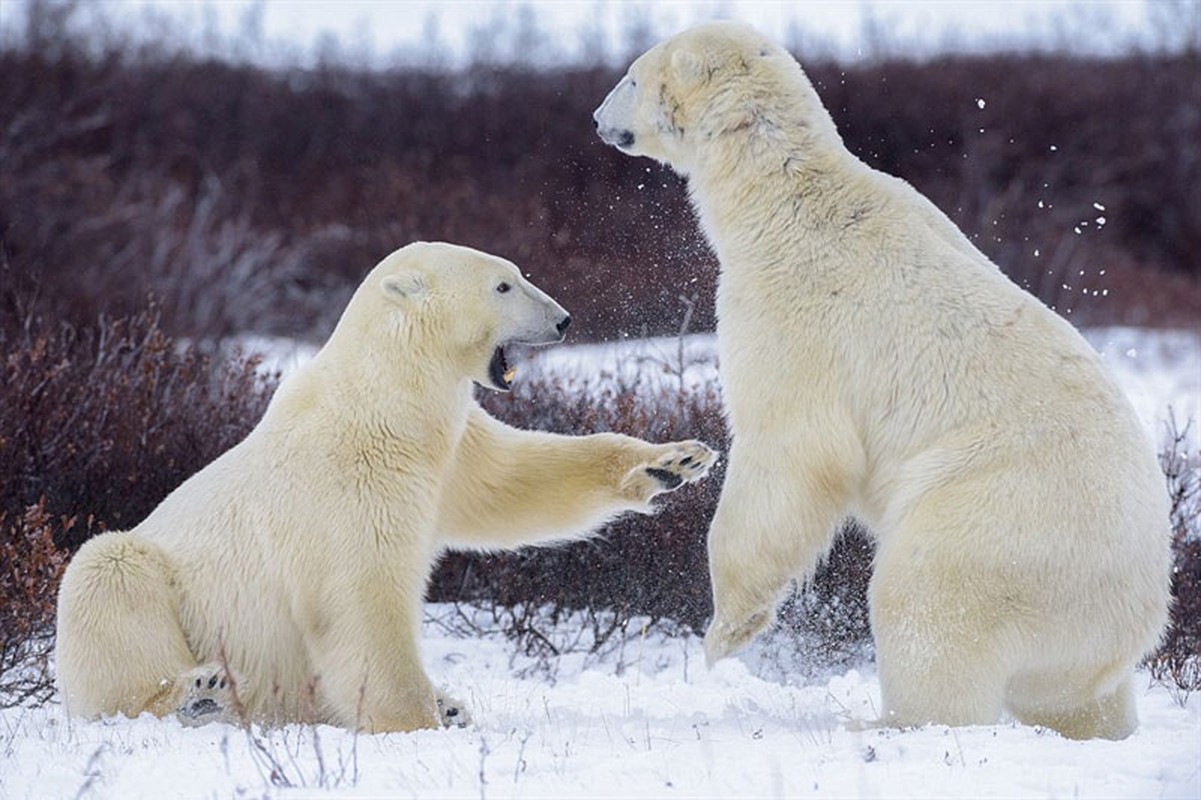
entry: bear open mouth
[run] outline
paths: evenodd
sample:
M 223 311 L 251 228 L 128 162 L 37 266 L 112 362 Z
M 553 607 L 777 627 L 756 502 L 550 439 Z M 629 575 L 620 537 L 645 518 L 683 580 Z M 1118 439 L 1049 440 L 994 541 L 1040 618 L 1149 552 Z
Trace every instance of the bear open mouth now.
M 516 374 L 516 368 L 510 365 L 504 344 L 496 347 L 490 361 L 488 370 L 489 378 L 496 389 L 503 391 L 509 391 L 512 387 L 511 382 Z

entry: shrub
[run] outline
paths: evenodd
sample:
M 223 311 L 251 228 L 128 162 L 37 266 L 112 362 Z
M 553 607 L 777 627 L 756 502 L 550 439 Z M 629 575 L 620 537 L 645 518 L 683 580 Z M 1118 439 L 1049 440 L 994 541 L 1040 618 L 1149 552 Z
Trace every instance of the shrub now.
M 53 599 L 67 553 L 99 530 L 135 525 L 179 483 L 243 437 L 261 415 L 274 384 L 244 358 L 219 364 L 162 334 L 154 308 L 126 320 L 101 320 L 95 328 L 80 330 L 28 320 L 19 337 L 0 333 L 5 372 L 0 397 L 8 412 L 0 420 L 0 694 L 6 702 L 45 699 L 50 685 L 45 661 L 52 645 Z M 496 626 L 533 654 L 552 655 L 565 646 L 552 627 L 568 617 L 591 628 L 583 646 L 594 650 L 650 629 L 686 634 L 701 633 L 712 613 L 705 538 L 720 492 L 725 466 L 720 462 L 707 480 L 663 497 L 658 514 L 618 518 L 593 541 L 500 554 L 447 553 L 427 587 L 429 600 L 484 606 Z M 569 433 L 618 431 L 655 441 L 697 437 L 722 450 L 728 436 L 714 383 L 688 388 L 678 379 L 681 365 L 662 364 L 666 381 L 629 382 L 614 376 L 525 375 L 510 394 L 485 393 L 481 400 L 491 413 L 519 427 Z M 798 588 L 781 606 L 777 625 L 763 643 L 794 671 L 810 672 L 863 659 L 871 652 L 866 593 L 874 548 L 865 532 L 850 522 L 808 585 Z M 1187 693 L 1201 686 L 1201 468 L 1185 449 L 1189 433 L 1172 428 L 1161 459 L 1173 503 L 1173 612 L 1163 644 L 1148 662 L 1154 675 Z
M 66 554 L 100 529 L 133 526 L 180 482 L 243 437 L 257 420 L 274 385 L 243 358 L 222 366 L 163 335 L 153 309 L 126 320 L 102 320 L 95 329 L 81 331 L 29 322 L 21 339 L 2 338 L 6 379 L 0 392 L 10 413 L 0 420 L 0 466 L 4 493 L 0 522 L 0 695 L 8 702 L 45 699 L 50 686 L 45 662 L 52 643 L 53 601 Z M 618 518 L 593 541 L 500 554 L 447 553 L 427 587 L 429 600 L 485 607 L 495 626 L 532 654 L 553 655 L 568 645 L 599 649 L 652 629 L 686 635 L 702 632 L 712 612 L 704 538 L 719 496 L 725 466 L 720 462 L 707 480 L 663 497 L 658 514 Z M 525 375 L 510 394 L 485 393 L 481 400 L 491 413 L 519 427 L 575 434 L 615 430 L 655 441 L 697 437 L 720 449 L 726 447 L 727 433 L 715 384 L 686 388 L 675 380 L 680 366 L 662 365 L 668 380 L 629 383 L 612 376 Z M 862 660 L 871 654 L 866 592 L 874 549 L 865 532 L 850 522 L 808 585 L 800 587 L 781 605 L 776 626 L 761 643 L 787 671 L 809 673 Z M 1201 471 L 1184 450 L 1188 432 L 1172 429 L 1161 460 L 1173 500 L 1174 558 L 1172 621 L 1161 648 L 1148 660 L 1153 674 L 1186 692 L 1198 689 L 1201 606 Z M 553 627 L 568 618 L 590 630 L 587 636 L 566 645 Z
M 612 67 L 584 64 L 543 71 L 517 64 L 480 63 L 459 72 L 420 67 L 375 71 L 325 63 L 314 69 L 271 70 L 170 52 L 108 50 L 63 28 L 0 43 L 0 103 L 9 122 L 0 131 L 0 246 L 7 261 L 5 282 L 33 300 L 35 311 L 82 326 L 103 312 L 122 317 L 137 312 L 149 288 L 162 299 L 164 330 L 175 335 L 216 335 L 245 330 L 322 338 L 365 268 L 402 243 L 424 238 L 459 242 L 510 257 L 577 316 L 576 336 L 603 339 L 672 332 L 660 310 L 685 288 L 698 294 L 695 329 L 712 329 L 716 263 L 694 222 L 679 177 L 645 159 L 630 159 L 598 141 L 589 115 L 619 76 Z M 1190 324 L 1201 312 L 1197 275 L 1201 244 L 1201 121 L 1195 55 L 1133 55 L 1114 59 L 1002 54 L 849 64 L 822 62 L 799 54 L 852 153 L 924 191 L 1017 281 L 1079 323 Z
M 0 655 L 0 708 L 34 702 L 44 702 L 52 696 L 54 689 L 50 658 L 54 640 L 55 601 L 59 580 L 66 563 L 66 552 L 54 544 L 55 534 L 61 534 L 76 528 L 77 517 L 62 517 L 56 520 L 46 511 L 43 500 L 10 519 L 7 513 L 0 511 Z M 90 519 L 83 532 L 91 533 Z
M 706 544 L 707 528 L 716 508 L 725 467 L 720 462 L 705 481 L 679 489 L 660 500 L 660 511 L 652 516 L 628 515 L 609 524 L 598 539 L 550 548 L 526 548 L 513 554 L 447 553 L 431 579 L 428 596 L 433 601 L 464 602 L 489 608 L 496 624 L 531 654 L 555 654 L 559 645 L 550 628 L 569 615 L 583 619 L 592 632 L 585 640 L 589 649 L 604 647 L 611 640 L 658 627 L 678 633 L 702 633 L 712 613 Z M 491 413 L 515 426 L 578 434 L 613 430 L 653 441 L 698 438 L 719 449 L 726 448 L 727 433 L 715 384 L 684 391 L 671 385 L 623 384 L 612 378 L 569 379 L 545 375 L 522 380 L 509 395 L 489 394 L 483 402 Z M 874 549 L 861 529 L 848 522 L 830 557 L 781 610 L 777 635 L 815 645 L 807 659 L 821 664 L 844 663 L 855 654 L 862 655 L 870 637 L 865 599 Z
M 709 613 L 704 536 L 716 501 L 724 467 L 719 463 L 706 481 L 684 487 L 658 501 L 661 510 L 653 516 L 626 515 L 606 527 L 601 539 L 552 548 L 528 548 L 516 553 L 488 555 L 448 553 L 431 579 L 429 599 L 495 603 L 501 606 L 549 606 L 558 610 L 609 609 L 618 611 L 621 617 L 646 616 L 658 621 L 667 618 L 699 627 Z M 725 445 L 725 431 L 714 389 L 679 396 L 670 391 L 652 392 L 592 379 L 576 381 L 553 376 L 529 377 L 505 395 L 489 394 L 482 401 L 491 414 L 517 427 L 575 434 L 615 431 L 654 441 L 698 438 L 720 449 Z
M 0 510 L 22 509 L 44 502 L 47 512 L 97 520 L 112 528 L 128 528 L 142 519 L 178 484 L 244 437 L 264 410 L 276 379 L 259 375 L 255 360 L 238 359 L 217 364 L 195 347 L 180 343 L 162 333 L 157 306 L 120 320 L 102 318 L 91 327 L 79 328 L 32 318 L 17 332 L 0 331 L 3 378 L 0 386 L 0 488 Z M 82 542 L 83 528 L 64 530 L 58 544 L 72 549 Z
M 1171 504 L 1173 568 L 1171 584 L 1172 604 L 1169 624 L 1159 648 L 1148 660 L 1152 675 L 1176 689 L 1182 699 L 1192 692 L 1201 689 L 1201 453 L 1189 453 L 1189 427 L 1179 428 L 1173 418 L 1168 424 L 1165 447 L 1160 460 L 1166 478 Z

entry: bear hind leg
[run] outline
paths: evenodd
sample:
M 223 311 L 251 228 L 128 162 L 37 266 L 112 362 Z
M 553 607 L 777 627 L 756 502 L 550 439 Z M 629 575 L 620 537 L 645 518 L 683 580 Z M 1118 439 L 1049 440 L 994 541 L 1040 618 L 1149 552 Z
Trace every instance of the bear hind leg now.
M 181 696 L 180 676 L 197 667 L 179 622 L 178 603 L 170 564 L 158 546 L 128 532 L 103 533 L 84 544 L 68 566 L 61 583 L 57 613 L 56 670 L 65 705 L 70 713 L 91 718 L 119 713 L 132 717 L 148 711 L 159 717 L 175 712 Z
M 1005 692 L 1012 669 L 1008 655 L 1013 651 L 1014 635 L 996 615 L 995 604 L 986 596 L 971 596 L 970 587 L 954 585 L 955 580 L 944 575 L 941 579 L 912 564 L 898 564 L 882 552 L 869 587 L 870 620 L 876 648 L 883 706 L 880 725 L 900 727 L 916 726 L 929 723 L 951 725 L 985 725 L 999 722 L 1004 706 Z
M 997 660 L 987 653 L 968 648 L 940 647 L 936 659 L 915 652 L 913 642 L 898 642 L 895 636 L 876 636 L 877 659 L 883 707 L 879 724 L 890 727 L 903 727 L 937 724 L 954 726 L 994 724 L 1000 720 L 1004 699 L 1004 679 L 999 673 Z

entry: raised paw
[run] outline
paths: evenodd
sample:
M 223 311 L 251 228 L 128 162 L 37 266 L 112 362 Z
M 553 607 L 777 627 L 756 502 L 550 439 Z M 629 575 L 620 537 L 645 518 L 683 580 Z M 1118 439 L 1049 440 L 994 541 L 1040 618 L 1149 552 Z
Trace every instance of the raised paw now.
M 463 728 L 470 724 L 471 720 L 470 715 L 462 703 L 439 692 L 436 699 L 441 724 L 445 727 L 456 727 Z
M 235 681 L 230 677 L 225 668 L 218 664 L 206 664 L 189 671 L 179 678 L 183 691 L 183 697 L 175 715 L 184 726 L 195 727 L 213 722 L 238 723 L 234 693 Z
M 716 462 L 718 454 L 702 442 L 692 440 L 683 442 L 673 443 L 663 446 L 663 451 L 645 467 L 645 472 L 661 486 L 660 492 L 673 490 L 684 484 L 699 480 L 705 476 Z

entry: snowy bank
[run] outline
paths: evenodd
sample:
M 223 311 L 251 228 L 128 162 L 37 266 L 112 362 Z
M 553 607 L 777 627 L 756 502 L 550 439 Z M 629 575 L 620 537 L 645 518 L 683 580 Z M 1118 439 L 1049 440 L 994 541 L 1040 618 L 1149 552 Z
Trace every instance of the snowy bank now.
M 11 798 L 261 797 L 784 797 L 1134 797 L 1193 798 L 1201 796 L 1201 699 L 1193 695 L 1181 706 L 1167 689 L 1139 677 L 1140 730 L 1124 742 L 1064 740 L 1055 733 L 1010 723 L 964 728 L 932 726 L 911 730 L 856 730 L 856 724 L 872 719 L 879 704 L 879 686 L 871 671 L 854 671 L 808 685 L 763 680 L 748 667 L 756 653 L 705 670 L 699 639 L 646 636 L 601 656 L 571 654 L 544 662 L 514 653 L 514 646 L 499 636 L 464 636 L 450 631 L 451 607 L 433 606 L 425 627 L 425 657 L 433 679 L 469 704 L 475 718 L 472 727 L 410 734 L 358 735 L 326 726 L 247 731 L 220 725 L 185 730 L 175 720 L 113 719 L 91 724 L 68 719 L 59 706 L 0 712 L 0 797 Z

